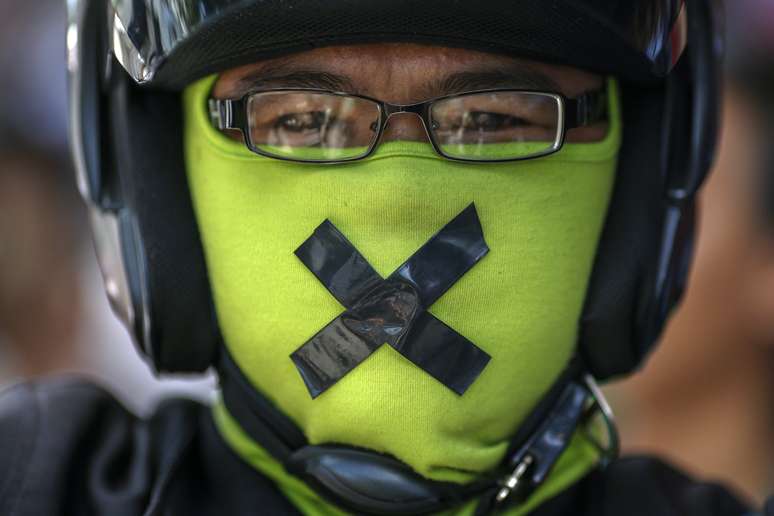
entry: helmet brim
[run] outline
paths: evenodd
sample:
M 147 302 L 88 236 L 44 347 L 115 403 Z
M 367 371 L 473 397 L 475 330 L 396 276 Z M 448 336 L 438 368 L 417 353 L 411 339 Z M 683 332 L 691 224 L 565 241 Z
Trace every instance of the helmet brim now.
M 681 0 L 642 0 L 625 2 L 594 0 L 579 2 L 547 2 L 543 0 L 492 0 L 488 1 L 406 0 L 289 0 L 162 0 L 156 1 L 137 0 L 113 3 L 109 40 L 119 61 L 136 81 L 166 88 L 178 89 L 203 76 L 254 61 L 325 46 L 385 42 L 411 42 L 465 48 L 571 65 L 630 81 L 643 82 L 658 80 L 666 76 L 675 60 L 671 33 L 681 5 Z

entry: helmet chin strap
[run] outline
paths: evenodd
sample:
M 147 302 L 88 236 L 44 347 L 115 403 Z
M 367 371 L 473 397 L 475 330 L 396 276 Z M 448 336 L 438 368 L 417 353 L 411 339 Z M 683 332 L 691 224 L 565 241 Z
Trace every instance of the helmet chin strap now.
M 466 485 L 429 480 L 414 472 L 411 467 L 393 457 L 365 449 L 341 445 L 310 445 L 301 430 L 251 385 L 223 345 L 219 369 L 223 401 L 226 409 L 253 441 L 261 446 L 290 472 L 303 480 L 325 499 L 346 510 L 375 515 L 426 514 L 441 511 L 480 498 L 477 514 L 487 514 L 499 507 L 525 501 L 547 478 L 578 427 L 586 424 L 590 416 L 598 410 L 606 421 L 610 439 L 606 451 L 601 449 L 606 460 L 617 454 L 617 436 L 609 408 L 590 376 L 584 374 L 580 360 L 573 360 L 526 419 L 512 439 L 508 452 L 501 465 Z

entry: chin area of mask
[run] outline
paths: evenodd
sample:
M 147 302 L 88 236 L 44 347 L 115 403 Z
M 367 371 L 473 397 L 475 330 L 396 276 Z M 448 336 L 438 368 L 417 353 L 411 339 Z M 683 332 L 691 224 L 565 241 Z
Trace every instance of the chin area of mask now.
M 212 77 L 193 84 L 184 92 L 185 146 L 189 184 L 202 239 L 219 323 L 228 349 L 251 383 L 302 429 L 311 444 L 341 443 L 390 454 L 430 479 L 463 483 L 498 464 L 520 423 L 562 371 L 575 351 L 577 325 L 614 179 L 621 132 L 617 88 L 610 80 L 610 130 L 602 142 L 567 144 L 554 156 L 522 162 L 491 164 L 454 163 L 436 155 L 428 142 L 384 142 L 373 156 L 361 162 L 330 166 L 292 163 L 261 157 L 212 128 L 205 106 L 214 81 Z M 345 310 L 293 253 L 326 218 L 336 226 L 382 277 L 387 277 L 441 228 L 474 202 L 490 252 L 429 308 L 429 312 L 485 351 L 492 358 L 479 376 L 460 397 L 389 346 L 383 346 L 314 400 L 289 355 Z M 248 440 L 220 405 L 215 417 L 226 440 L 248 460 L 276 480 L 287 493 L 297 483 Z M 572 462 L 565 457 L 557 464 L 557 476 L 564 470 L 564 485 L 582 476 L 594 462 L 594 453 L 575 442 Z M 293 501 L 302 506 L 310 495 L 299 481 Z

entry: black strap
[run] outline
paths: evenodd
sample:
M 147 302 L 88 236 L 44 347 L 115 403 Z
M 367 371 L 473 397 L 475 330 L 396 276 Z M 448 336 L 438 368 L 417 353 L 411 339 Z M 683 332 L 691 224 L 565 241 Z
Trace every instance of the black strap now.
M 608 93 L 607 88 L 602 88 L 597 90 L 588 92 L 574 99 L 566 99 L 566 129 L 570 129 L 587 126 L 604 120 L 607 115 L 608 107 Z
M 232 417 L 236 420 L 251 439 L 259 444 L 279 462 L 286 464 L 292 452 L 309 444 L 301 430 L 256 389 L 252 385 L 237 365 L 224 345 L 220 355 L 219 377 L 224 405 Z
M 515 465 L 528 454 L 535 460 L 527 479 L 510 498 L 517 501 L 525 500 L 545 479 L 550 470 L 569 442 L 580 418 L 587 393 L 579 382 L 582 367 L 577 360 L 573 360 L 526 419 L 512 441 L 507 455 L 501 466 L 467 486 L 433 481 L 421 477 L 397 459 L 375 452 L 340 445 L 310 446 L 299 428 L 253 387 L 224 347 L 221 355 L 220 372 L 223 400 L 226 408 L 249 436 L 291 472 L 301 478 L 322 496 L 343 508 L 362 514 L 422 514 L 440 511 L 481 497 L 478 514 L 487 514 L 496 507 L 495 497 L 501 488 L 501 479 L 512 471 Z M 375 487 L 368 485 L 367 473 L 371 470 L 383 470 L 390 475 L 374 475 Z M 388 476 L 400 476 L 399 481 L 381 485 L 375 485 Z M 351 473 L 352 464 L 368 466 L 357 470 L 364 473 L 356 478 Z M 350 470 L 342 473 L 335 471 L 337 464 L 347 464 Z M 350 484 L 339 482 L 348 476 L 355 479 Z M 377 492 L 383 496 L 369 498 L 369 492 Z M 390 488 L 392 499 L 383 493 Z

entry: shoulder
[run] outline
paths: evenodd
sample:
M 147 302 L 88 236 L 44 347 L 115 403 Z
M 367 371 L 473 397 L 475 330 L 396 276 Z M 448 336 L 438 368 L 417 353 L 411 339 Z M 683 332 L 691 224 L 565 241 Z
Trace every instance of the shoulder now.
M 0 391 L 0 514 L 26 514 L 38 509 L 43 512 L 46 508 L 42 498 L 58 496 L 55 488 L 58 483 L 52 480 L 42 481 L 46 474 L 52 479 L 62 474 L 61 469 L 83 430 L 92 425 L 102 407 L 110 407 L 112 400 L 106 392 L 92 385 L 68 379 L 58 379 L 18 384 Z M 35 503 L 35 498 L 42 499 Z
M 603 472 L 599 472 L 592 477 L 597 488 L 604 494 L 600 501 L 603 514 L 621 514 L 624 508 L 628 508 L 625 513 L 633 515 L 657 514 L 681 516 L 734 516 L 748 514 L 750 509 L 741 500 L 720 484 L 695 480 L 684 474 L 665 462 L 654 457 L 627 457 L 614 462 Z
M 38 431 L 55 430 L 48 426 L 51 418 L 62 418 L 57 421 L 56 433 L 66 433 L 71 427 L 76 427 L 86 418 L 100 407 L 114 405 L 121 407 L 105 390 L 83 380 L 63 377 L 21 383 L 0 390 L 0 436 L 4 437 L 3 441 L 19 438 L 26 441 L 32 439 Z
M 721 485 L 695 481 L 661 460 L 651 457 L 627 457 L 614 461 L 607 468 L 594 471 L 574 486 L 543 505 L 535 512 L 534 516 L 563 516 L 569 514 L 581 516 L 654 516 L 744 516 L 750 514 L 750 509 Z
M 90 503 L 109 503 L 120 498 L 127 504 L 137 503 L 137 508 L 147 500 L 149 484 L 145 481 L 157 459 L 152 454 L 156 434 L 164 433 L 163 428 L 171 425 L 180 428 L 187 427 L 180 421 L 196 417 L 197 408 L 193 402 L 172 403 L 160 410 L 149 423 L 138 419 L 105 390 L 83 380 L 59 378 L 19 384 L 0 392 L 0 514 L 9 515 L 81 513 L 87 496 Z M 119 487 L 103 481 L 115 475 L 136 481 Z

